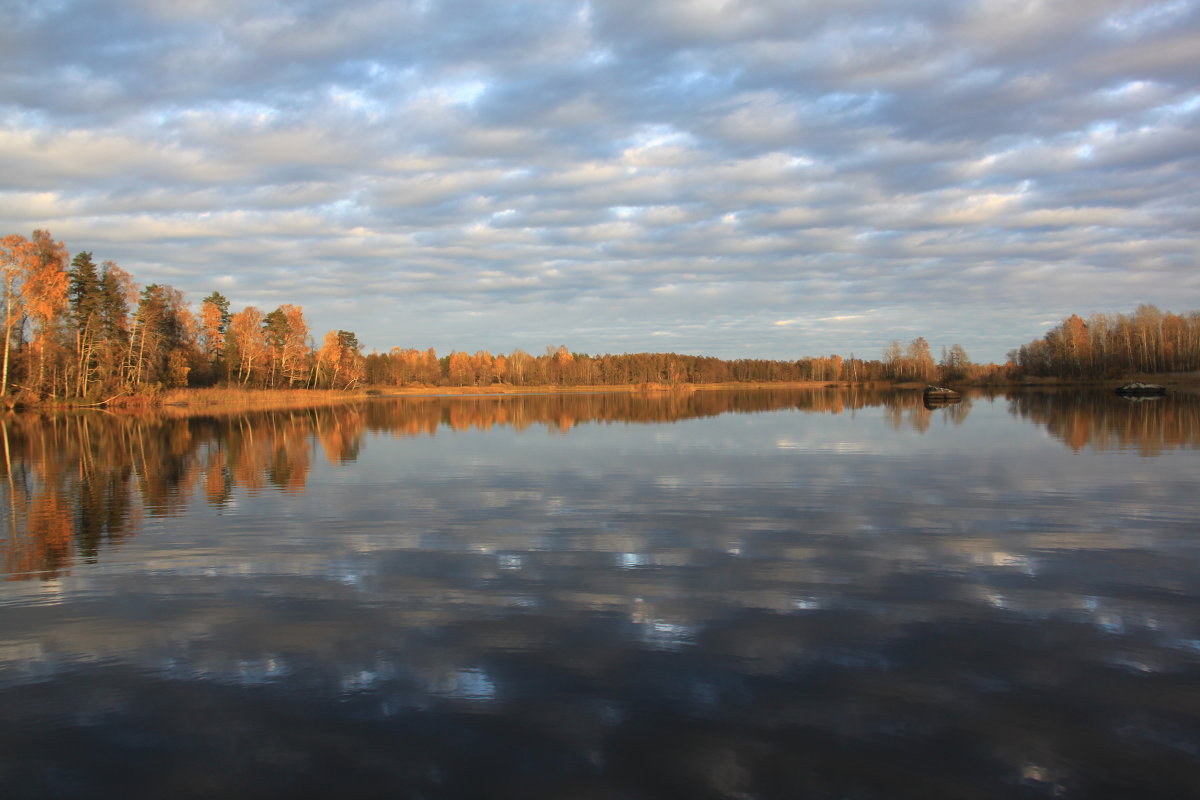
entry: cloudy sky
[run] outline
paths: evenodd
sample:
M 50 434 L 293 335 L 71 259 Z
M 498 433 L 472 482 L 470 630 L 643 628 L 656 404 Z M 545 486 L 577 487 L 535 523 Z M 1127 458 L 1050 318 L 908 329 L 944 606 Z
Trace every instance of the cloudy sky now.
M 0 234 L 47 228 L 70 249 L 117 261 L 142 283 L 169 282 L 195 301 L 218 289 L 239 308 L 302 304 L 318 338 L 331 327 L 353 329 L 367 346 L 544 351 L 548 344 L 594 353 L 648 350 L 784 358 L 835 352 L 875 358 L 890 340 L 925 335 L 935 347 L 960 342 L 976 360 L 998 359 L 1072 312 L 1131 311 L 1143 301 L 1174 312 L 1200 308 L 1200 1 L 708 0 L 479 0 L 6 0 L 0 7 Z

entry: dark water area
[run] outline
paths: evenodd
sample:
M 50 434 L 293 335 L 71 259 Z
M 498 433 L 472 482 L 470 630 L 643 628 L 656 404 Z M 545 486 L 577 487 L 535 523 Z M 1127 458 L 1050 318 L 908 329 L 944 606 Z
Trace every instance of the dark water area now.
M 286 798 L 319 796 L 421 798 L 1187 798 L 1200 782 L 1200 397 L 1176 394 L 1140 403 L 1101 393 L 1051 392 L 969 397 L 961 404 L 928 410 L 917 393 L 776 390 L 685 394 L 385 399 L 327 408 L 214 416 L 12 415 L 2 418 L 0 471 L 0 798 Z

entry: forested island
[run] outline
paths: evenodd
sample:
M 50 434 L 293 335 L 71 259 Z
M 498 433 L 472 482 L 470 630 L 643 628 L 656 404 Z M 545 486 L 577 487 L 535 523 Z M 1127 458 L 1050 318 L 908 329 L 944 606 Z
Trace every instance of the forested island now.
M 1131 314 L 1096 314 L 1084 320 L 1074 314 L 1038 340 L 1011 351 L 1005 364 L 975 364 L 958 344 L 943 349 L 938 360 L 923 336 L 906 343 L 892 341 L 876 360 L 832 355 L 783 360 L 733 359 L 666 353 L 589 355 L 551 346 L 539 354 L 453 351 L 441 356 L 433 349 L 393 347 L 390 351 L 365 353 L 353 330 L 331 330 L 317 343 L 300 306 L 284 304 L 268 312 L 252 306 L 233 312 L 227 299 L 215 290 L 194 309 L 179 290 L 164 284 L 137 285 L 131 274 L 110 260 L 97 264 L 91 252 L 82 251 L 71 257 L 65 245 L 41 229 L 28 238 L 13 233 L 0 242 L 4 339 L 0 367 L 0 401 L 9 406 L 49 403 L 109 403 L 160 398 L 167 391 L 217 387 L 239 390 L 360 390 L 369 387 L 564 387 L 806 382 L 1002 382 L 1034 378 L 1099 379 L 1142 373 L 1200 371 L 1200 312 L 1175 314 L 1144 305 Z

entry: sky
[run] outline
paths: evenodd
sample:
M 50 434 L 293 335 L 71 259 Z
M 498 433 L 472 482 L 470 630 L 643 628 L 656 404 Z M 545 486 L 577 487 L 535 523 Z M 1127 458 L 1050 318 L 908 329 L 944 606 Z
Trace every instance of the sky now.
M 319 342 L 327 329 L 353 329 L 366 347 L 545 352 L 547 345 L 596 354 L 648 351 L 785 359 L 836 353 L 877 359 L 888 342 L 924 336 L 935 348 L 960 343 L 975 361 L 998 360 L 1072 313 L 1130 312 L 1143 302 L 1178 313 L 1200 308 L 1200 0 L 1116 1 L 662 0 L 480 2 L 429 0 L 5 0 L 0 6 L 0 235 L 46 229 L 69 247 L 121 265 L 141 284 L 168 283 L 196 304 L 215 289 L 234 307 L 301 305 Z

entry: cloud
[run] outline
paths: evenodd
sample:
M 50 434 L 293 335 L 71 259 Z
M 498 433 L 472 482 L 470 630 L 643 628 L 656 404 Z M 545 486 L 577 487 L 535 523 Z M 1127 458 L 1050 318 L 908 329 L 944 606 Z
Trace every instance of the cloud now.
M 0 218 L 7 233 L 46 227 L 71 247 L 118 261 L 144 283 L 168 281 L 196 301 L 219 285 L 235 304 L 303 304 L 315 330 L 352 327 L 368 345 L 535 351 L 556 342 L 589 352 L 649 349 L 669 335 L 672 349 L 728 356 L 788 357 L 849 350 L 871 357 L 893 338 L 963 343 L 975 358 L 994 358 L 1041 333 L 1041 320 L 1152 303 L 1175 310 L 1198 308 L 1196 131 L 1200 99 L 1193 58 L 1200 44 L 1200 2 L 853 2 L 468 2 L 129 2 L 11 3 L 0 15 Z

